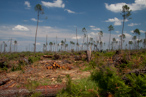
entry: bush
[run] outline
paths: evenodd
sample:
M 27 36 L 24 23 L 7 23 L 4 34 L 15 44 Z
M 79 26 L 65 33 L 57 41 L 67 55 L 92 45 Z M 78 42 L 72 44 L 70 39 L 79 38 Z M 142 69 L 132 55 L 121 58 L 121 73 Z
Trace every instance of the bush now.
M 72 81 L 69 75 L 67 75 L 67 84 L 66 89 L 63 89 L 59 94 L 58 92 L 57 97 L 96 97 L 98 94 L 96 86 L 97 88 L 97 86 L 95 82 L 88 79 L 87 78 L 85 79 L 75 80 L 77 81 L 73 82 Z
M 116 72 L 111 70 L 108 68 L 104 69 L 106 70 L 100 70 L 92 72 L 91 77 L 91 79 L 97 83 L 99 88 L 99 92 L 102 97 L 106 97 L 108 93 L 112 93 L 110 94 L 117 96 L 115 97 L 120 97 L 125 96 L 125 97 L 129 96 L 128 91 L 129 93 L 130 89 L 127 85 L 126 86 L 123 80 L 117 75 L 116 76 Z
M 35 57 L 32 56 L 28 58 L 28 62 L 31 63 L 33 63 L 41 59 L 40 58 L 39 56 L 33 56 Z
M 128 75 L 127 77 L 129 81 L 129 85 L 131 89 L 129 93 L 130 95 L 131 93 L 131 97 L 139 97 L 146 96 L 146 75 L 140 75 L 136 76 L 135 74 L 130 74 L 132 75 Z

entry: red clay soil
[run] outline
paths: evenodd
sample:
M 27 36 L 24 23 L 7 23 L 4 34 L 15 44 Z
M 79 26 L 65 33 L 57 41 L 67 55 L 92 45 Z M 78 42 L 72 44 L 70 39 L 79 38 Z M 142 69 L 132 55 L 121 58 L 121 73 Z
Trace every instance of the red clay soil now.
M 1 86 L 0 89 L 0 97 L 24 97 L 28 96 L 32 94 L 33 93 L 29 91 L 29 90 L 23 87 L 20 88 L 14 87 L 11 88 L 11 87 L 7 85 L 7 87 L 5 87 Z M 59 85 L 54 85 L 40 86 L 35 89 L 36 90 L 32 92 L 40 92 L 41 92 L 41 96 L 49 97 L 56 96 L 56 95 L 61 89 L 65 88 L 66 85 L 64 84 L 57 84 Z M 11 84 L 13 84 L 12 82 Z
M 73 80 L 80 79 L 86 77 L 87 77 L 91 74 L 90 73 L 89 71 L 83 71 L 78 67 L 82 67 L 83 69 L 84 64 L 85 63 L 81 61 L 77 61 L 57 60 L 43 60 L 30 65 L 28 65 L 23 67 L 23 71 L 5 72 L 0 73 L 0 97 L 25 97 L 30 95 L 33 93 L 37 92 L 41 92 L 41 96 L 49 97 L 56 96 L 57 93 L 62 89 L 66 87 L 66 75 L 70 75 L 72 79 Z M 28 90 L 28 88 L 25 88 L 28 81 L 36 81 L 40 83 L 40 85 L 41 86 L 39 86 L 33 90 Z M 66 67 L 64 69 L 60 68 L 62 69 L 55 68 L 55 70 L 49 69 L 45 67 L 51 66 L 49 65 L 53 63 L 56 63 L 60 65 L 61 66 L 59 67 L 64 66 Z M 57 79 L 59 76 L 62 81 L 62 83 L 57 82 Z M 41 84 L 42 83 L 48 83 L 45 85 Z M 71 67 L 71 69 L 68 69 L 68 67 Z

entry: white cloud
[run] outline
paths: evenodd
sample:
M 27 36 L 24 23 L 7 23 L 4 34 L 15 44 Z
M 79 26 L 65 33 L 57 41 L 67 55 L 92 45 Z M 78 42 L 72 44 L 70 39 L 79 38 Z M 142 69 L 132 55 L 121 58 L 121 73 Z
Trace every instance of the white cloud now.
M 102 29 L 98 28 L 93 28 L 90 30 L 93 30 L 98 31 Z
M 133 37 L 130 35 L 131 34 L 126 33 L 124 33 L 126 37 L 127 38 Z
M 90 30 L 98 31 L 102 29 L 96 27 L 92 25 L 88 26 L 92 29 Z
M 29 1 L 25 1 L 24 4 L 25 5 L 28 7 L 25 9 L 30 9 L 31 7 L 30 2 Z
M 31 20 L 36 22 L 37 20 L 38 19 L 32 18 L 31 19 Z M 39 22 L 44 22 L 41 20 L 39 20 Z
M 12 29 L 12 30 L 23 31 L 28 31 L 30 30 L 26 27 L 21 25 L 18 25 L 13 28 Z
M 81 39 L 81 36 L 77 36 L 77 39 Z M 76 39 L 76 37 L 72 37 L 72 39 Z
M 119 31 L 114 31 L 117 33 L 119 33 Z
M 140 30 L 141 33 L 145 33 L 146 31 Z
M 128 26 L 134 26 L 139 25 L 141 24 L 134 23 L 130 23 L 132 24 L 128 24 Z
M 66 11 L 69 13 L 75 13 L 75 12 L 68 9 L 63 10 Z
M 121 25 L 123 20 L 121 20 L 116 17 L 109 19 L 104 22 L 113 22 L 115 26 L 117 26 Z M 126 18 L 125 22 L 129 21 L 127 20 Z
M 92 35 L 93 35 L 97 34 L 94 32 L 89 33 Z
M 62 0 L 54 0 L 53 4 L 52 2 L 49 2 L 41 1 L 43 6 L 45 6 L 49 8 L 52 7 L 64 8 L 65 6 L 65 5 Z
M 113 22 L 115 26 L 116 25 L 117 26 L 122 24 L 122 20 L 121 20 L 116 17 L 115 18 L 109 19 L 104 22 Z
M 92 26 L 88 26 L 92 28 L 96 26 L 90 25 Z
M 132 30 L 129 32 L 134 33 L 134 31 Z
M 135 0 L 135 2 L 130 4 L 125 3 L 121 3 L 111 4 L 110 5 L 106 3 L 105 4 L 106 9 L 111 11 L 114 12 L 121 12 L 123 4 L 124 5 L 128 5 L 132 11 L 134 11 L 141 10 L 146 8 L 146 0 Z

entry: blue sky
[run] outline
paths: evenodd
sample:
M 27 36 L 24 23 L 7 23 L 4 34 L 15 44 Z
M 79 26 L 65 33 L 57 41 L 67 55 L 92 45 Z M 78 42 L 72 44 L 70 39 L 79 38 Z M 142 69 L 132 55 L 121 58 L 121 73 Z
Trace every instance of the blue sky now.
M 131 32 L 137 28 L 140 30 L 142 39 L 144 38 L 144 34 L 146 31 L 146 0 L 1 0 L 0 7 L 0 43 L 1 45 L 4 40 L 8 44 L 9 44 L 9 39 L 11 38 L 18 41 L 18 47 L 20 51 L 26 50 L 26 47 L 28 50 L 28 47 L 32 49 L 33 46 L 36 27 L 37 12 L 33 9 L 37 3 L 41 4 L 44 9 L 45 14 L 41 15 L 40 14 L 40 19 L 38 31 L 37 44 L 37 50 L 42 50 L 43 45 L 45 42 L 45 38 L 47 34 L 48 36 L 48 44 L 50 41 L 55 42 L 55 38 L 57 34 L 58 39 L 58 43 L 66 38 L 68 42 L 71 41 L 76 41 L 75 39 L 76 27 L 78 31 L 78 36 L 79 42 L 81 45 L 83 39 L 83 35 L 82 28 L 85 27 L 89 36 L 94 38 L 94 40 L 98 40 L 97 36 L 99 31 L 103 31 L 103 34 L 102 41 L 108 44 L 108 40 L 109 34 L 108 27 L 109 25 L 113 25 L 115 30 L 113 31 L 112 32 L 112 38 L 114 37 L 118 40 L 122 30 L 122 16 L 120 15 L 120 11 L 123 5 L 127 4 L 131 9 L 132 11 L 132 16 L 131 14 L 132 19 L 125 22 L 125 27 L 124 32 L 126 36 L 126 42 L 132 39 L 133 33 Z M 8 45 L 7 49 L 10 47 Z

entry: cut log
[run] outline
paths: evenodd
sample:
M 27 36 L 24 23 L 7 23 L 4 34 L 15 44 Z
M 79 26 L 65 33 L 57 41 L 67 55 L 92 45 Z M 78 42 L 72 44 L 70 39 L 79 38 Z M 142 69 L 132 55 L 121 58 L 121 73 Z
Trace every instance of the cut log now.
M 52 55 L 43 55 L 44 58 L 52 58 Z

